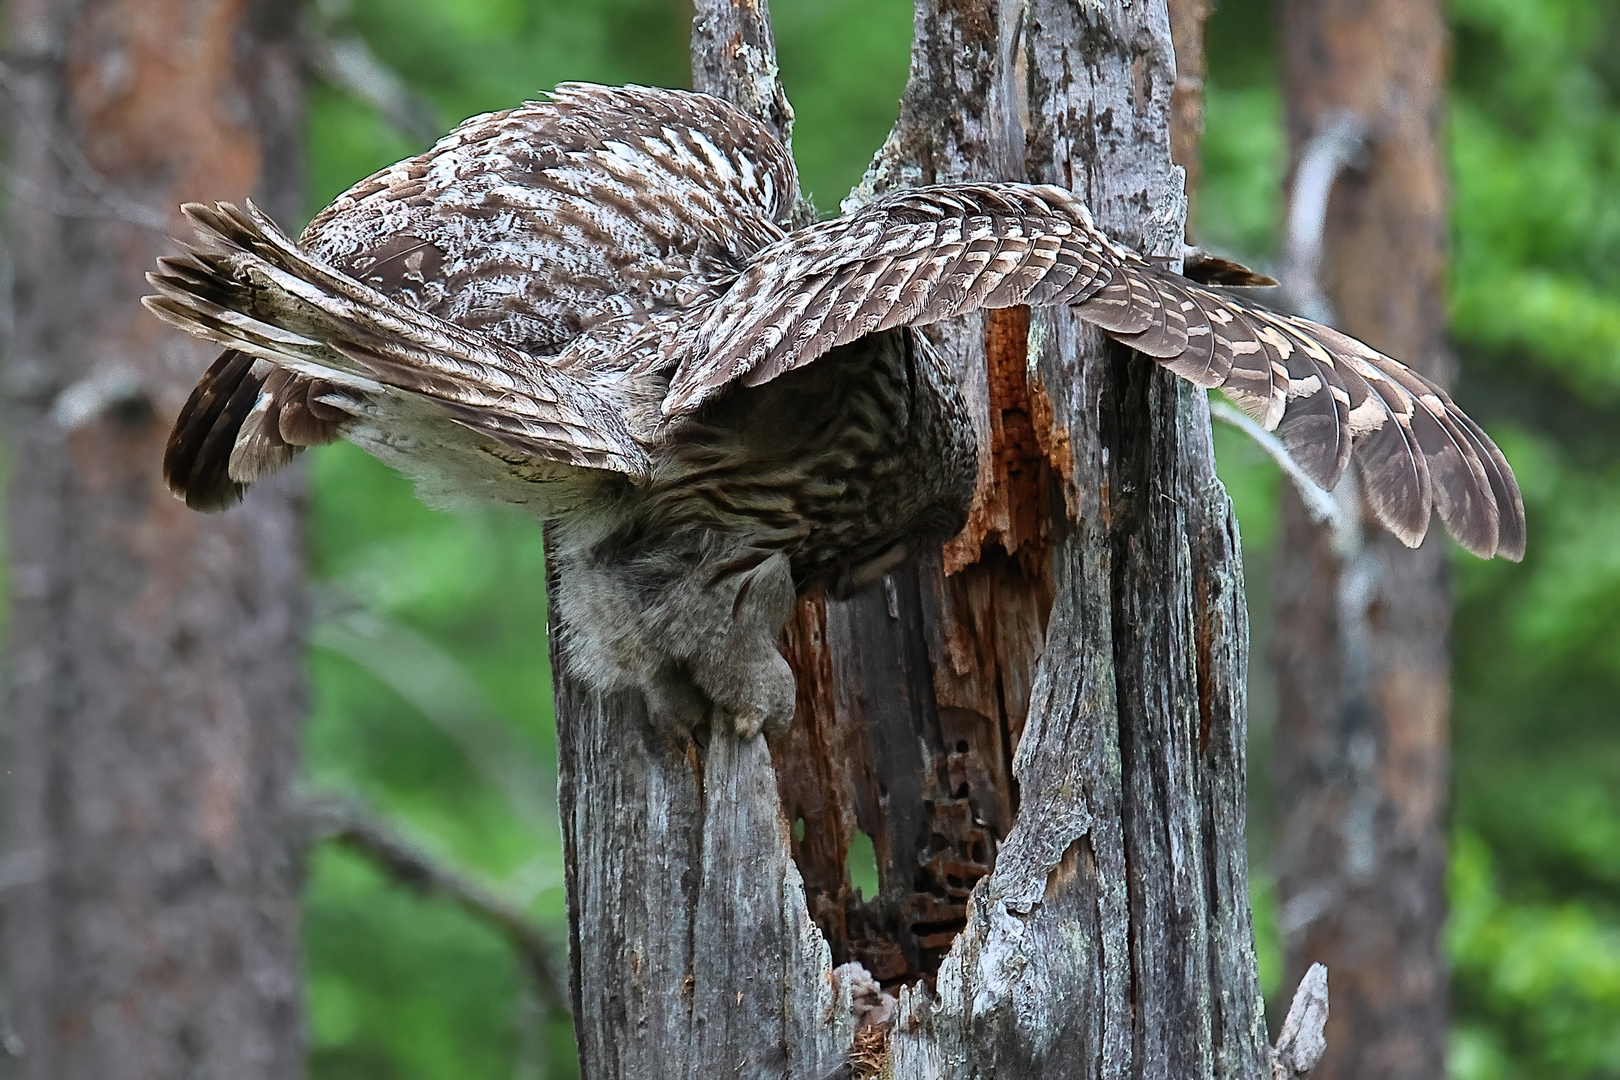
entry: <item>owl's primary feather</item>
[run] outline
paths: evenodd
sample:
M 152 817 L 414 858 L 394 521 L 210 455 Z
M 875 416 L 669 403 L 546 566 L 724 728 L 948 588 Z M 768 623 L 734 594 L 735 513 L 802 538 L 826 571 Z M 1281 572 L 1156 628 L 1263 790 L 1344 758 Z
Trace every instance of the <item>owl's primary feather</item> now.
M 1310 476 L 1331 488 L 1355 458 L 1374 514 L 1409 545 L 1424 537 L 1432 509 L 1469 551 L 1519 558 L 1524 548 L 1523 508 L 1510 470 L 1493 443 L 1438 389 L 1396 361 L 1336 332 L 1155 267 L 1101 235 L 1075 196 L 1058 188 L 1012 184 L 937 186 L 894 193 L 840 219 L 786 232 L 798 185 L 790 155 L 769 132 L 717 99 L 680 91 L 564 85 L 552 100 L 469 120 L 431 150 L 363 181 L 315 218 L 296 246 L 252 207 L 187 206 L 200 239 L 182 255 L 161 260 L 148 306 L 161 317 L 227 347 L 178 418 L 164 466 L 171 487 L 199 509 L 220 508 L 304 447 L 344 436 L 410 474 L 436 503 L 499 501 L 528 506 L 552 531 L 559 594 L 572 634 L 564 658 L 598 688 L 639 687 L 660 711 L 694 724 L 716 706 L 744 731 L 791 718 L 794 681 L 775 644 L 796 592 L 818 585 L 854 589 L 963 525 L 977 471 L 974 435 L 955 385 L 915 327 L 990 307 L 1064 305 L 1198 386 L 1218 387 L 1283 439 Z

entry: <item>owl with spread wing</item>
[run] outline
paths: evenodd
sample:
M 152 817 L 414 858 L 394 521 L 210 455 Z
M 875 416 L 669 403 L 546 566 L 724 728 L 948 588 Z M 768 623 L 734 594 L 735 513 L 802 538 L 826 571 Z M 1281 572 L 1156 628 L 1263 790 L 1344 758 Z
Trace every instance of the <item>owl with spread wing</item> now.
M 516 504 L 546 523 L 570 669 L 596 689 L 638 688 L 655 712 L 690 727 L 710 720 L 750 734 L 791 720 L 796 685 L 777 643 L 796 595 L 819 586 L 847 594 L 964 526 L 978 471 L 974 431 L 953 378 L 917 328 L 984 308 L 1062 305 L 1198 387 L 1218 387 L 1281 440 L 1312 480 L 1331 489 L 1355 459 L 1372 515 L 1409 546 L 1421 542 L 1433 511 L 1469 552 L 1519 559 L 1525 547 L 1524 506 L 1499 448 L 1438 388 L 1397 361 L 1329 328 L 1259 307 L 1220 287 L 1158 268 L 1101 234 L 1076 196 L 1058 187 L 1005 183 L 922 187 L 889 193 L 842 217 L 789 231 L 799 186 L 791 156 L 772 133 L 720 100 L 691 92 L 567 84 L 549 100 L 468 120 L 431 149 L 359 183 L 316 217 L 296 244 L 253 207 L 187 205 L 198 238 L 180 255 L 161 259 L 146 306 L 167 321 L 226 347 L 178 415 L 163 464 L 168 486 L 197 510 L 223 509 L 305 447 L 345 438 L 409 475 L 431 504 Z

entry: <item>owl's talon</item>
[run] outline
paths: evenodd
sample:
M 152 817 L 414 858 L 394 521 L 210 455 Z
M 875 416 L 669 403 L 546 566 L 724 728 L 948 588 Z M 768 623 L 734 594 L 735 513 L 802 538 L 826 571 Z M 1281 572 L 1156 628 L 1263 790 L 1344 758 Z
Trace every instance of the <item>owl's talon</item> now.
M 737 714 L 733 718 L 733 728 L 740 739 L 750 739 L 761 732 L 766 723 L 766 712 L 762 709 L 749 709 Z
M 769 739 L 782 733 L 790 726 L 793 716 L 793 711 L 761 706 L 755 706 L 730 714 L 732 718 L 732 728 L 741 739 L 748 739 L 763 732 Z

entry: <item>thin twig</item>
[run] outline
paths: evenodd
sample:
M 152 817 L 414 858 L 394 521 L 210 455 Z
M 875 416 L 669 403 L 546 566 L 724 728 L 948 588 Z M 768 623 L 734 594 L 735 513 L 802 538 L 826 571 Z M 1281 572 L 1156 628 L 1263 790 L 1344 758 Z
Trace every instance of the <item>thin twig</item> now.
M 0 88 L 12 99 L 15 114 L 39 135 L 53 154 L 65 167 L 69 178 L 76 181 L 93 199 L 98 210 L 67 209 L 75 204 L 64 200 L 60 193 L 44 190 L 28 190 L 37 187 L 11 172 L 0 173 L 9 189 L 18 198 L 40 205 L 58 216 L 116 220 L 147 231 L 167 236 L 172 224 L 168 214 L 146 205 L 95 169 L 72 142 L 61 138 L 52 127 L 35 119 L 25 105 L 25 96 L 16 86 L 16 73 L 11 65 L 0 61 Z
M 388 124 L 409 138 L 430 143 L 443 133 L 443 126 L 435 109 L 428 101 L 413 91 L 404 79 L 378 57 L 364 38 L 355 31 L 316 27 L 306 33 L 307 48 L 306 59 L 311 71 L 334 88 L 354 97 L 375 109 Z
M 516 734 L 513 727 L 487 704 L 482 688 L 462 664 L 444 648 L 363 599 L 369 591 L 368 583 L 361 577 L 338 585 L 316 597 L 327 610 L 318 618 L 312 636 L 314 644 L 349 658 L 397 693 L 459 747 L 471 765 L 503 794 L 516 816 L 546 841 L 561 843 L 555 803 L 556 775 L 549 763 L 536 757 Z
M 554 951 L 543 932 L 519 909 L 404 839 L 389 822 L 350 796 L 323 794 L 305 798 L 302 812 L 314 838 L 335 842 L 369 858 L 398 883 L 426 895 L 450 900 L 476 919 L 490 926 L 505 938 L 526 964 L 543 1011 L 553 1020 L 569 1016 L 565 981 L 554 965 Z
M 143 207 L 141 214 L 127 213 L 97 197 L 83 198 L 71 197 L 29 181 L 8 167 L 0 167 L 0 183 L 17 201 L 63 219 L 121 222 L 148 232 L 162 233 L 166 237 L 172 231 L 166 226 L 157 226 L 155 218 L 147 216 Z
M 1328 204 L 1334 185 L 1342 172 L 1363 162 L 1368 154 L 1368 129 L 1365 120 L 1349 110 L 1330 110 L 1325 114 L 1301 155 L 1290 190 L 1285 243 L 1283 284 L 1293 300 L 1295 309 L 1307 317 L 1323 323 L 1331 321 L 1331 309 L 1321 287 L 1320 273 Z
M 1336 533 L 1347 527 L 1344 507 L 1333 495 L 1316 484 L 1297 462 L 1279 438 L 1250 417 L 1225 401 L 1213 400 L 1209 403 L 1211 416 L 1239 429 L 1249 436 L 1270 456 L 1274 459 L 1295 485 L 1312 520 L 1319 524 L 1329 523 Z

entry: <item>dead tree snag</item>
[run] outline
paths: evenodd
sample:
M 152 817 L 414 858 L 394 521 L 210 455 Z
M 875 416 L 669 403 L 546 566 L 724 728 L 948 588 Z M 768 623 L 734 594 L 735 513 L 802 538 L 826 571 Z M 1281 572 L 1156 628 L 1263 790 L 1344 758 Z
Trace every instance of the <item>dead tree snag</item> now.
M 941 326 L 936 338 L 974 404 L 981 450 L 979 491 L 968 532 L 848 601 L 803 599 L 784 639 L 800 681 L 795 726 L 773 750 L 720 733 L 688 745 L 657 734 L 628 695 L 604 701 L 560 680 L 564 828 L 568 838 L 574 1007 L 587 1077 L 823 1076 L 846 1062 L 860 1014 L 834 964 L 857 960 L 899 998 L 884 1042 L 862 1033 L 855 1064 L 896 1077 L 1258 1077 L 1270 1068 L 1254 964 L 1243 840 L 1245 617 L 1235 521 L 1213 470 L 1204 397 L 1115 348 L 1067 314 L 1007 312 Z M 1156 258 L 1179 260 L 1185 202 L 1168 135 L 1175 71 L 1167 13 L 1161 3 L 919 3 L 911 75 L 899 121 L 854 199 L 906 183 L 1009 178 L 1063 184 L 1083 194 L 1103 227 Z M 777 101 L 758 87 L 772 69 L 764 6 L 702 2 L 693 49 L 697 86 L 747 104 Z M 844 862 L 856 832 L 871 836 L 880 871 L 877 897 L 856 897 Z

